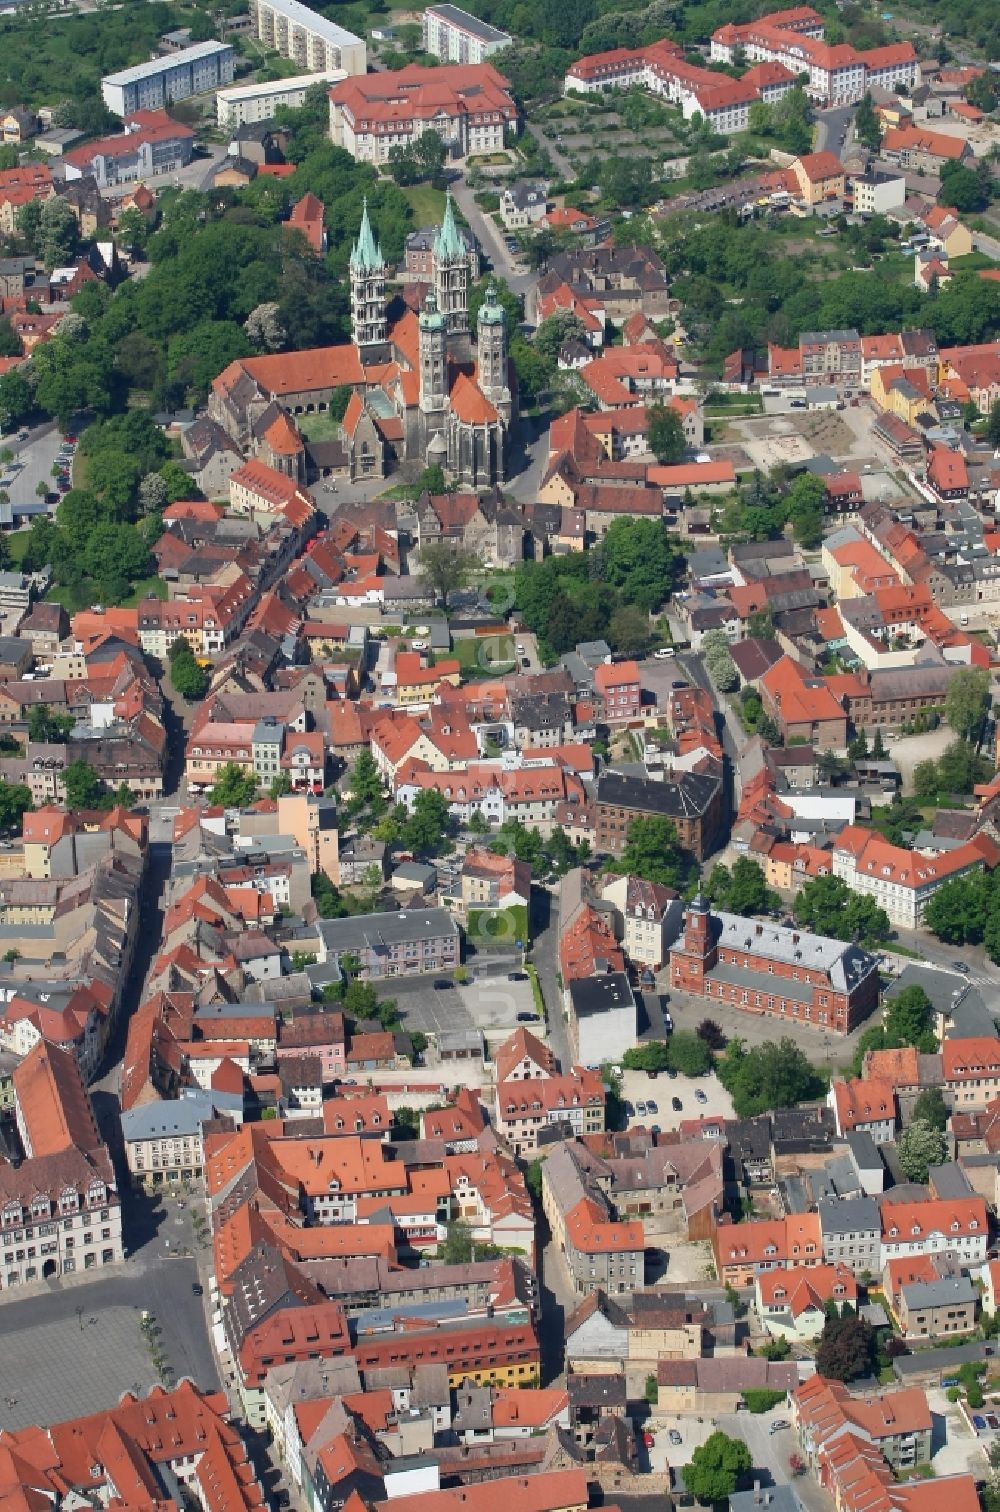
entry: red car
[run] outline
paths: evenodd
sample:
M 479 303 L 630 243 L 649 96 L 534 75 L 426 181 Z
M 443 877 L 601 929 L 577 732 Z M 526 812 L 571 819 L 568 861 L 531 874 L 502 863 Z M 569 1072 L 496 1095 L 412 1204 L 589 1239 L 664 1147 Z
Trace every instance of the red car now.
M 655 1438 L 654 1434 L 647 1430 L 643 1432 L 643 1442 L 646 1449 L 651 1449 L 655 1444 Z

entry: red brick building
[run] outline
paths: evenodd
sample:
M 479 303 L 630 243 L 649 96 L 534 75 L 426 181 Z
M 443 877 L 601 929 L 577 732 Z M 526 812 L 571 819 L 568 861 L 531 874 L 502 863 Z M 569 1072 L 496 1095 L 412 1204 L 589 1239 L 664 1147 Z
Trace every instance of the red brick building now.
M 672 989 L 729 1003 L 751 1013 L 847 1034 L 876 1007 L 878 999 L 878 972 L 875 958 L 856 945 L 726 913 L 713 913 L 700 894 L 687 909 L 683 940 L 669 952 Z
M 602 718 L 608 724 L 626 723 L 641 718 L 642 699 L 639 669 L 635 660 L 616 663 L 602 663 L 595 668 L 594 677 L 595 690 L 601 700 Z

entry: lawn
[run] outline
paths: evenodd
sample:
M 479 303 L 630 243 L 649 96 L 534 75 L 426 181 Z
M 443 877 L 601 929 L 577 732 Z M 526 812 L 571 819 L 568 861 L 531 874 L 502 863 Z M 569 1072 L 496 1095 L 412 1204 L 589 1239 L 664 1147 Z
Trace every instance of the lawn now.
M 136 581 L 131 594 L 122 601 L 122 605 L 126 607 L 136 606 L 144 597 L 154 596 L 162 600 L 167 600 L 169 593 L 166 582 L 156 574 Z
M 301 433 L 309 442 L 320 442 L 338 440 L 340 433 L 340 422 L 334 419 L 328 410 L 296 416 L 296 423 Z
M 525 905 L 516 905 L 509 908 L 470 911 L 467 922 L 467 934 L 469 941 L 501 948 L 515 948 L 518 942 L 527 947 L 528 941 L 528 911 Z
M 514 638 L 508 634 L 470 637 L 454 640 L 452 655 L 459 661 L 463 674 L 472 679 L 496 675 L 511 670 L 515 663 Z
M 21 566 L 31 538 L 30 528 L 11 532 L 5 535 L 10 552 L 12 568 Z
M 421 228 L 440 225 L 443 217 L 445 205 L 445 193 L 429 184 L 420 184 L 404 187 L 403 191 L 413 210 L 415 227 Z

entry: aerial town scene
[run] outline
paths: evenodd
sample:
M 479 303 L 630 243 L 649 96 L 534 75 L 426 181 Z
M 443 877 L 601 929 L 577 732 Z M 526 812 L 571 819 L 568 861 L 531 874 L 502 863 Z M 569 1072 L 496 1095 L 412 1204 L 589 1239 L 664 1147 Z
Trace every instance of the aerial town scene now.
M 767 10 L 768 0 L 219 0 L 0 0 L 0 1512 L 1000 1512 L 1000 5 L 971 0 L 828 1 Z

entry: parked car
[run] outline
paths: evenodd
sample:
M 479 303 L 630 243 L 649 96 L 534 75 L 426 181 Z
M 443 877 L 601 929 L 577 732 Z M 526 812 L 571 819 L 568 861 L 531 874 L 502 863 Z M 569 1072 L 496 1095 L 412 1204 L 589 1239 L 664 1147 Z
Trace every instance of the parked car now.
M 523 1011 L 516 1014 L 517 1022 L 522 1023 L 535 1023 L 539 1022 L 539 1016 L 536 1012 Z
M 433 989 L 439 991 L 452 989 L 454 984 L 450 979 L 435 979 L 433 983 Z
M 194 1296 L 199 1297 L 203 1296 L 203 1288 L 202 1284 L 196 1281 L 197 1282 L 192 1283 L 192 1292 Z
M 649 1449 L 655 1446 L 655 1437 L 653 1433 L 646 1429 L 643 1433 L 643 1440 L 644 1446 Z
M 681 1433 L 675 1428 L 671 1428 L 669 1431 L 669 1442 L 673 1445 L 679 1445 L 683 1442 Z
M 785 1419 L 775 1419 L 769 1426 L 769 1434 L 773 1435 L 780 1431 L 787 1430 L 790 1426 L 790 1422 Z
M 689 688 L 689 684 L 686 680 L 680 679 L 674 679 L 671 683 L 671 688 L 674 690 L 681 690 Z
M 507 978 L 508 981 L 523 981 L 528 980 L 528 975 L 524 972 L 513 971 L 508 973 Z
M 654 659 L 664 660 L 673 659 L 675 655 L 675 651 L 673 647 L 660 647 L 654 653 Z
M 624 1106 L 626 1117 L 630 1119 L 635 1116 L 636 1110 L 634 1105 L 629 1101 L 625 1101 Z
M 708 1100 L 707 1096 L 703 1089 L 697 1088 L 695 1091 L 695 1100 L 700 1104 L 706 1104 Z
M 658 1106 L 656 1102 L 652 1100 L 648 1100 L 646 1105 L 647 1113 L 653 1115 L 658 1114 Z
M 647 1105 L 645 1101 L 639 1101 L 636 1105 L 636 1116 L 643 1117 L 646 1115 L 647 1109 Z
M 682 1100 L 676 1095 L 671 1098 L 671 1104 L 673 1111 L 678 1112 L 682 1111 L 683 1107 Z

